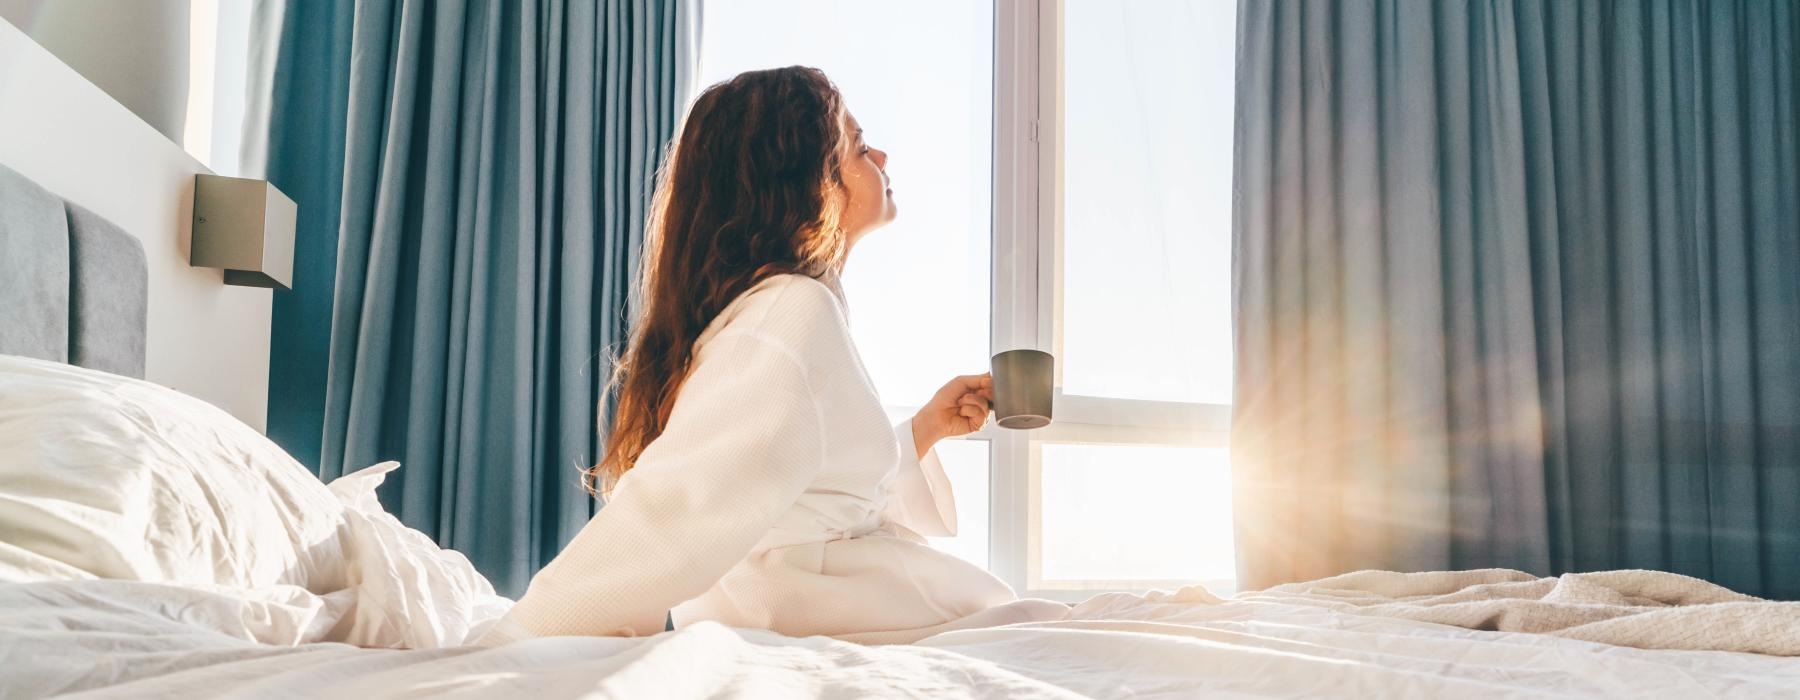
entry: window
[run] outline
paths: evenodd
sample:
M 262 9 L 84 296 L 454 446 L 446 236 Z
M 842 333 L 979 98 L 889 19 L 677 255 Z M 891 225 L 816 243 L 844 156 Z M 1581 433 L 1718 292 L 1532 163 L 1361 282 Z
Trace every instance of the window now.
M 904 418 L 951 375 L 983 371 L 992 351 L 1023 347 L 1050 348 L 1058 358 L 1057 422 L 1029 434 L 992 428 L 939 446 L 958 496 L 960 535 L 932 543 L 994 571 L 1023 594 L 1075 600 L 1097 590 L 1169 587 L 1196 580 L 1228 593 L 1233 575 L 1228 432 L 1231 387 L 1230 282 L 1230 189 L 1235 3 L 1179 0 L 912 1 L 780 0 L 707 3 L 701 45 L 701 80 L 708 85 L 746 70 L 800 64 L 820 67 L 837 83 L 873 145 L 887 149 L 900 219 L 858 244 L 845 281 L 856 341 L 895 422 Z
M 1030 10 L 1037 9 L 1038 75 L 1015 69 L 1017 91 L 1037 86 L 1039 210 L 1049 215 L 1035 227 L 1041 283 L 1028 303 L 1061 362 L 1057 425 L 1028 437 L 1028 445 L 1008 464 L 1024 464 L 1027 503 L 1024 582 L 1035 594 L 1056 597 L 1059 591 L 1169 587 L 1201 580 L 1220 593 L 1235 588 L 1228 438 L 1231 392 L 1230 211 L 1235 29 L 1235 2 L 1065 0 L 1054 5 L 1021 5 L 1015 26 L 1028 26 Z
M 857 243 L 844 278 L 853 334 L 874 382 L 895 423 L 910 417 L 935 390 L 955 375 L 985 372 L 989 358 L 992 145 L 993 5 L 965 0 L 870 2 L 862 0 L 761 0 L 705 4 L 700 55 L 701 85 L 709 85 L 748 70 L 806 64 L 821 69 L 835 82 L 871 145 L 889 152 L 888 171 L 899 213 L 895 222 Z M 989 440 L 979 435 L 938 446 L 958 499 L 959 536 L 934 540 L 933 544 L 987 567 Z

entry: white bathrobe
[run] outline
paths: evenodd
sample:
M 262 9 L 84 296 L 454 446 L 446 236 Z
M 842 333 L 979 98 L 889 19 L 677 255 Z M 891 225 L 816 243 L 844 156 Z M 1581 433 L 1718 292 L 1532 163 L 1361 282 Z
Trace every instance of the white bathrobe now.
M 690 373 L 681 387 L 667 426 L 617 484 L 607 504 L 533 580 L 519 603 L 480 640 L 483 645 L 549 635 L 649 635 L 663 630 L 667 610 L 677 627 L 708 619 L 737 627 L 767 628 L 792 636 L 826 635 L 871 643 L 908 642 L 944 629 L 1059 617 L 1067 607 L 1046 601 L 1019 601 L 1008 586 L 979 567 L 927 546 L 922 535 L 952 535 L 957 530 L 953 493 L 934 450 L 917 456 L 909 423 L 891 426 L 853 343 L 840 296 L 816 279 L 781 274 L 761 282 L 729 304 L 699 337 Z

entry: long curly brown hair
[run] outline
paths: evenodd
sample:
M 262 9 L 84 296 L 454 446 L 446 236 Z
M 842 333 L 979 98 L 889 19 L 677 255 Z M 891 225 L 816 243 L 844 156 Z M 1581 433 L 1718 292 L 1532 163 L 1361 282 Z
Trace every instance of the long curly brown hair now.
M 607 492 L 666 427 L 677 394 L 690 366 L 697 337 L 728 303 L 761 280 L 774 274 L 795 273 L 821 278 L 840 272 L 848 246 L 839 222 L 846 196 L 839 166 L 853 135 L 846 133 L 844 104 L 836 86 L 818 69 L 798 66 L 744 73 L 705 89 L 693 104 L 660 172 L 647 226 L 644 252 L 636 293 L 642 308 L 625 353 L 615 362 L 607 394 L 618 391 L 614 417 L 600 463 L 585 472 L 584 486 L 597 496 L 596 479 Z

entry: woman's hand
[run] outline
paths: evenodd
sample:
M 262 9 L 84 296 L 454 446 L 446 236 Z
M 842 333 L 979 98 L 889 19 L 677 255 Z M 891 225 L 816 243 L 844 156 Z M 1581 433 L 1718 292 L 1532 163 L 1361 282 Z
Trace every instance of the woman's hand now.
M 917 453 L 922 456 L 940 439 L 968 434 L 980 429 L 986 422 L 993 394 L 991 374 L 958 376 L 939 389 L 923 408 L 912 419 L 911 427 Z

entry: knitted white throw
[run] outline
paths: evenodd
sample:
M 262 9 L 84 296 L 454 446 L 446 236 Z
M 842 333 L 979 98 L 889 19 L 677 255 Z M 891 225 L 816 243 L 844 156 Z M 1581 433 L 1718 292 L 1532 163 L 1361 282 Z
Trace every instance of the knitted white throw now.
M 1410 619 L 1480 630 L 1537 633 L 1646 649 L 1734 651 L 1800 657 L 1800 602 L 1774 602 L 1746 595 L 1697 579 L 1672 573 L 1640 570 L 1622 570 L 1539 578 L 1520 571 L 1487 568 L 1483 570 L 1412 573 L 1364 571 L 1239 594 L 1236 599 L 1322 607 L 1345 612 Z

